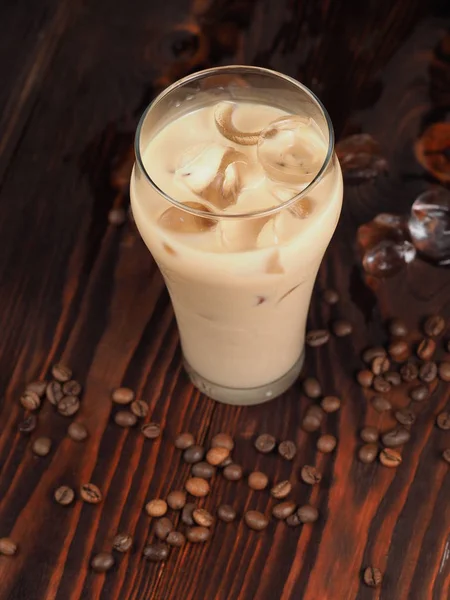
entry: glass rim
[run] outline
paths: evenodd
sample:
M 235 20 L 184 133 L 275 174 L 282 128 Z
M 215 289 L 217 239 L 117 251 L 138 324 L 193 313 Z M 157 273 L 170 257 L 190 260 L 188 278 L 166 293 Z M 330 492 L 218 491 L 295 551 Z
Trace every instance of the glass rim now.
M 139 121 L 136 131 L 134 143 L 134 149 L 137 164 L 148 182 L 155 190 L 159 194 L 171 204 L 184 211 L 199 217 L 211 219 L 249 219 L 270 216 L 290 207 L 308 194 L 322 179 L 331 161 L 334 150 L 334 129 L 329 114 L 320 99 L 305 85 L 291 77 L 273 70 L 261 67 L 246 65 L 227 65 L 201 70 L 193 73 L 178 80 L 166 88 L 152 100 L 144 111 Z M 145 120 L 152 109 L 164 98 L 173 91 L 182 87 L 188 83 L 206 78 L 212 75 L 216 75 L 222 73 L 242 74 L 253 73 L 283 79 L 305 93 L 320 108 L 325 120 L 329 134 L 327 152 L 321 167 L 311 182 L 301 191 L 288 200 L 269 208 L 241 213 L 221 212 L 214 212 L 199 209 L 186 205 L 172 197 L 159 187 L 152 178 L 144 166 L 140 149 L 140 139 Z

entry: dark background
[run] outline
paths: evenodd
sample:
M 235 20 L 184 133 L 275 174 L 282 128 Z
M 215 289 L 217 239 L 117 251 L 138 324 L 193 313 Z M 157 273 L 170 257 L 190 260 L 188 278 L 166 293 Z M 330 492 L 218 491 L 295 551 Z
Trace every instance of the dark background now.
M 361 367 L 360 352 L 367 344 L 386 342 L 385 321 L 394 315 L 403 316 L 417 340 L 421 318 L 435 311 L 449 316 L 450 273 L 418 260 L 394 278 L 369 284 L 361 273 L 354 245 L 356 227 L 382 211 L 405 212 L 419 193 L 438 181 L 416 161 L 412 147 L 428 124 L 447 120 L 450 107 L 450 68 L 449 9 L 446 1 L 214 0 L 119 1 L 115 0 L 2 0 L 0 14 L 0 536 L 9 535 L 20 545 L 17 557 L 0 557 L 0 596 L 1 600 L 84 599 L 265 599 L 345 600 L 375 598 L 386 600 L 445 600 L 450 597 L 450 475 L 439 453 L 450 445 L 449 434 L 434 427 L 435 415 L 449 403 L 448 385 L 434 384 L 432 397 L 423 407 L 398 471 L 358 463 L 355 457 L 359 444 L 357 432 L 365 423 L 388 427 L 391 418 L 377 415 L 367 402 L 370 395 L 357 387 L 352 374 Z M 324 429 L 340 438 L 334 454 L 315 456 L 314 436 L 301 433 L 299 424 L 308 402 L 297 385 L 280 399 L 259 407 L 237 409 L 216 404 L 193 390 L 182 371 L 175 324 L 161 277 L 131 222 L 119 228 L 107 224 L 109 209 L 128 205 L 126 186 L 133 132 L 141 112 L 158 91 L 180 77 L 198 69 L 228 63 L 246 63 L 270 67 L 296 77 L 318 94 L 330 112 L 338 139 L 355 132 L 369 132 L 380 142 L 390 173 L 370 183 L 346 188 L 342 218 L 318 276 L 317 293 L 329 285 L 339 290 L 342 300 L 337 308 L 326 307 L 315 293 L 310 315 L 310 327 L 324 326 L 333 317 L 349 318 L 355 335 L 308 354 L 308 373 L 318 375 L 326 394 L 336 393 L 343 399 L 343 410 L 327 419 Z M 262 468 L 274 481 L 290 476 L 295 480 L 303 463 L 318 464 L 325 478 L 317 490 L 298 484 L 294 490 L 296 502 L 316 504 L 322 515 L 314 527 L 291 529 L 273 522 L 265 533 L 252 533 L 239 521 L 232 525 L 218 524 L 211 543 L 174 552 L 166 565 L 147 564 L 140 555 L 152 526 L 142 510 L 146 500 L 182 486 L 188 472 L 170 441 L 181 430 L 192 430 L 202 442 L 221 430 L 232 432 L 238 442 L 234 458 L 247 469 Z M 18 400 L 26 381 L 47 375 L 49 365 L 61 359 L 70 364 L 86 388 L 79 417 L 89 427 L 90 439 L 81 445 L 66 438 L 67 421 L 46 404 L 39 414 L 39 434 L 53 437 L 51 455 L 39 459 L 30 452 L 30 440 L 16 431 L 23 412 Z M 152 444 L 135 431 L 122 431 L 110 421 L 110 390 L 124 382 L 149 403 L 151 416 L 165 427 L 162 440 Z M 221 500 L 233 503 L 238 510 L 268 507 L 269 496 L 219 478 L 205 506 L 213 509 Z M 117 530 L 132 532 L 136 545 L 106 576 L 93 574 L 87 566 L 92 553 L 108 549 Z M 54 488 L 64 483 L 77 487 L 88 480 L 98 484 L 106 497 L 102 505 L 59 507 L 51 500 Z M 261 430 L 296 441 L 300 449 L 293 465 L 254 453 L 250 441 Z M 361 570 L 372 563 L 385 573 L 381 591 L 374 592 L 361 584 Z M 397 407 L 408 402 L 403 389 L 390 398 Z

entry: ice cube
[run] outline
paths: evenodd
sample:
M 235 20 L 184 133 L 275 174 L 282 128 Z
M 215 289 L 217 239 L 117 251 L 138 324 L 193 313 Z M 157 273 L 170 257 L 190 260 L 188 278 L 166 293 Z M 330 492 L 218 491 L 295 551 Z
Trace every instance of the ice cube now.
M 305 222 L 304 218 L 299 218 L 294 212 L 289 209 L 283 209 L 278 213 L 269 219 L 259 233 L 256 244 L 258 248 L 262 248 L 279 245 L 288 242 L 300 233 L 305 226 Z
M 261 131 L 251 132 L 247 132 L 241 131 L 234 126 L 232 119 L 233 113 L 237 105 L 232 102 L 220 102 L 215 108 L 214 115 L 215 123 L 220 133 L 228 140 L 241 145 L 257 145 Z
M 450 264 L 450 193 L 446 190 L 442 188 L 435 188 L 420 195 L 413 204 L 411 210 L 411 215 L 408 224 L 410 234 L 413 242 L 418 251 L 427 258 L 440 264 Z
M 298 184 L 311 182 L 323 164 L 327 150 L 323 139 L 317 127 L 311 118 L 295 116 L 282 117 L 274 121 L 264 129 L 259 137 L 257 149 L 258 159 L 268 176 L 273 180 L 289 184 Z
M 307 218 L 312 213 L 313 205 L 311 198 L 307 197 L 303 197 L 292 205 L 288 207 L 288 210 L 297 217 L 303 219 Z M 286 202 L 299 193 L 299 190 L 294 188 L 288 188 L 280 186 L 274 186 L 272 189 L 272 193 L 279 202 L 282 203 Z
M 285 272 L 285 271 L 281 263 L 279 251 L 277 250 L 270 255 L 266 264 L 266 273 L 273 274 L 281 274 Z
M 216 224 L 216 220 L 205 217 L 202 217 L 188 212 L 174 206 L 164 211 L 158 220 L 158 224 L 165 229 L 175 233 L 197 233 L 207 231 L 213 228 Z M 205 206 L 199 203 L 189 202 L 184 205 L 199 210 L 209 212 Z
M 403 267 L 414 259 L 416 255 L 416 251 L 413 245 L 408 241 L 396 243 L 394 241 L 385 239 L 368 249 L 363 256 L 363 267 L 368 274 L 377 277 L 388 277 L 400 271 Z

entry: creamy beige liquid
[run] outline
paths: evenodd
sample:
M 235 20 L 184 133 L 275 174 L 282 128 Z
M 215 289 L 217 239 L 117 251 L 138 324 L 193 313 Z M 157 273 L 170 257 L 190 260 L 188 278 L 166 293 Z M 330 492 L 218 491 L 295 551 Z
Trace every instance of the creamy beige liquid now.
M 171 297 L 179 329 L 183 353 L 191 368 L 208 381 L 231 388 L 252 388 L 262 386 L 283 377 L 303 355 L 306 319 L 313 285 L 322 257 L 336 226 L 342 204 L 342 180 L 338 161 L 334 157 L 321 181 L 302 199 L 289 209 L 284 208 L 273 216 L 255 219 L 208 220 L 185 213 L 173 207 L 149 183 L 136 167 L 131 186 L 132 209 L 139 231 L 162 271 Z M 216 124 L 217 107 L 211 105 L 184 115 L 172 121 L 153 137 L 143 155 L 144 166 L 156 185 L 172 198 L 211 210 L 215 214 L 240 214 L 272 207 L 294 196 L 310 182 L 323 162 L 328 147 L 319 130 L 311 120 L 294 124 L 295 135 L 289 127 L 273 136 L 271 130 L 263 144 L 244 145 L 225 138 Z M 232 121 L 237 130 L 257 132 L 287 114 L 276 108 L 260 104 L 240 103 L 234 106 Z M 225 172 L 217 176 L 225 155 L 231 149 L 237 151 Z M 302 158 L 296 172 L 289 168 L 290 162 L 298 160 L 298 142 L 302 154 L 306 148 L 308 156 Z M 233 401 L 240 403 L 238 393 Z

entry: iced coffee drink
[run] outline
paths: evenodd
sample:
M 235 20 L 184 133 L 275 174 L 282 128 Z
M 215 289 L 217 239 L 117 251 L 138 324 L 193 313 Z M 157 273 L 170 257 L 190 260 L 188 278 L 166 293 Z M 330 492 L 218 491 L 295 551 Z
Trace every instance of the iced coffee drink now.
M 137 227 L 163 274 L 175 312 L 186 369 L 194 385 L 216 400 L 236 404 L 254 404 L 274 398 L 288 388 L 298 376 L 303 362 L 305 326 L 313 286 L 322 257 L 335 229 L 342 205 L 342 181 L 340 168 L 333 152 L 333 133 L 327 114 L 313 94 L 292 79 L 264 69 L 234 66 L 200 72 L 178 82 L 159 96 L 144 114 L 136 138 L 136 162 L 131 184 L 132 208 Z

